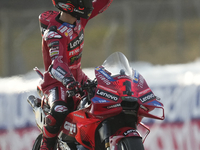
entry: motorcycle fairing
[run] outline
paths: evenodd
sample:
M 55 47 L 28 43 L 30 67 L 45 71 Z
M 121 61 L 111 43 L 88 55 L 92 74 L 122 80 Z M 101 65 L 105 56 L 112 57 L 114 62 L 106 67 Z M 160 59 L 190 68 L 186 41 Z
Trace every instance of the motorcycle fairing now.
M 101 119 L 98 119 L 94 117 L 91 115 L 88 116 L 87 114 L 88 108 L 84 109 L 72 112 L 66 117 L 63 127 L 63 133 L 67 135 L 75 138 L 77 142 L 84 146 L 85 148 L 92 149 L 90 148 L 94 149 L 95 145 L 95 141 L 94 136 L 95 138 L 95 133 L 96 129 L 101 122 Z M 66 125 L 68 126 L 65 126 Z
M 138 111 L 138 115 L 142 117 L 147 117 L 162 120 L 164 119 L 164 110 L 163 105 L 162 103 L 158 101 L 157 97 L 155 95 L 149 87 L 142 75 L 135 70 L 133 70 L 134 77 L 133 82 L 134 86 L 133 84 L 135 90 L 137 94 L 138 100 L 139 105 L 140 103 L 140 107 Z M 161 109 L 162 111 L 162 115 L 159 116 L 151 114 L 151 110 L 152 111 L 156 108 Z M 141 121 L 142 119 L 142 118 L 138 120 Z M 135 79 L 136 77 L 136 81 Z
M 102 66 L 98 66 L 100 67 L 96 67 L 95 72 L 96 77 L 98 82 L 98 84 L 94 100 L 92 100 L 93 104 L 92 110 L 96 110 L 97 111 L 92 111 L 90 112 L 96 115 L 100 115 L 101 113 L 105 115 L 111 112 L 111 111 L 107 111 L 106 108 L 110 108 L 109 105 L 119 106 L 119 108 L 114 107 L 115 109 L 116 110 L 111 110 L 117 112 L 121 111 L 120 106 L 120 104 L 122 101 L 121 97 L 126 96 L 138 97 L 138 102 L 141 106 L 138 113 L 142 117 L 146 117 L 163 120 L 164 118 L 164 113 L 163 104 L 159 102 L 141 74 L 135 70 L 132 70 L 132 76 L 129 76 L 125 74 L 120 74 L 120 70 L 118 74 L 115 68 L 115 72 L 114 76 L 111 76 L 112 74 Z M 114 94 L 115 95 L 120 97 L 116 100 L 116 101 L 118 105 L 114 104 L 116 102 L 112 102 L 113 99 L 109 99 L 98 94 L 98 91 L 106 89 L 104 93 L 108 93 L 110 95 Z M 155 108 L 159 108 L 163 110 L 163 114 L 160 116 L 158 116 L 150 114 L 151 111 L 155 109 Z M 98 100 L 98 105 L 95 100 L 99 98 L 103 98 L 100 100 Z M 113 91 L 117 91 L 117 93 L 111 92 Z

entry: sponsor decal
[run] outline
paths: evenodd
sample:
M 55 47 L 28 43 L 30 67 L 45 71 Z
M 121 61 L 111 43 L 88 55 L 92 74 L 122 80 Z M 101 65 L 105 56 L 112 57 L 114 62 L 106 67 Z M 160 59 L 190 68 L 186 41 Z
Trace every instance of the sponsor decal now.
M 55 51 L 50 50 L 50 55 L 51 59 L 52 57 L 56 58 L 54 57 L 59 55 L 59 50 L 53 50 Z
M 50 104 L 54 102 L 56 99 L 57 101 L 59 97 L 58 94 L 58 89 L 56 86 L 54 89 L 53 87 L 50 91 L 50 93 L 48 97 L 48 100 Z
M 101 69 L 98 67 L 96 67 L 95 70 L 97 70 L 97 71 Z
M 51 72 L 52 74 L 54 78 L 55 78 L 61 82 L 62 82 L 62 80 L 64 77 L 62 74 L 53 68 L 52 67 Z
M 110 81 L 116 81 L 114 79 L 101 68 L 96 68 L 96 70 L 104 76 Z
M 58 46 L 59 45 L 59 41 L 54 41 L 48 44 L 49 49 L 50 48 L 52 48 L 54 46 Z
M 111 81 L 115 81 L 113 78 L 104 71 L 102 70 L 98 71 L 105 76 L 105 77 Z
M 80 49 L 78 48 L 74 50 L 69 52 L 69 56 L 72 56 L 80 52 Z M 82 47 L 82 46 L 81 45 L 81 47 Z
M 68 35 L 71 36 L 72 36 L 73 32 L 73 31 L 70 27 L 67 31 Z
M 98 80 L 98 78 L 103 81 L 106 85 L 110 85 L 111 84 L 109 80 L 102 75 L 102 74 L 98 72 L 98 74 L 96 74 L 97 78 Z
M 155 98 L 156 98 L 154 94 L 151 92 L 150 92 L 146 94 L 145 95 L 140 97 L 141 102 L 145 103 L 146 102 Z
M 67 73 L 64 69 L 59 66 L 56 68 L 56 71 L 63 75 L 64 77 Z
M 65 91 L 61 86 L 61 99 L 65 101 Z
M 75 114 L 73 115 L 81 118 L 84 118 L 84 116 L 78 114 Z
M 105 100 L 98 97 L 95 97 L 91 100 L 95 103 L 106 103 L 110 101 L 106 100 Z
M 118 94 L 118 92 L 109 88 L 106 87 L 101 85 L 98 85 L 98 87 L 110 92 L 117 94 Z
M 130 79 L 131 78 L 125 75 L 121 75 L 116 77 L 118 78 L 116 79 L 126 78 Z
M 79 34 L 79 36 L 78 36 L 69 43 L 68 47 L 68 51 L 70 51 L 78 47 L 79 45 L 80 47 L 80 43 L 81 45 L 84 39 L 83 29 Z
M 119 98 L 119 96 L 113 94 L 103 90 L 99 89 L 98 89 L 96 93 L 96 95 L 103 97 L 107 99 L 114 100 L 112 101 L 117 101 Z
M 57 105 L 54 109 L 56 112 L 63 112 L 68 111 L 68 108 L 65 106 L 61 105 Z
M 70 58 L 70 64 L 72 64 L 77 60 L 80 58 L 81 58 L 82 54 L 82 52 L 80 53 L 79 54 L 74 56 Z
M 138 87 L 143 88 L 144 80 L 144 79 L 140 74 L 139 79 Z
M 133 81 L 134 83 L 138 83 L 139 78 L 139 74 L 135 69 L 134 73 L 134 77 Z
M 58 50 L 59 48 L 57 45 L 56 47 L 52 47 L 50 50 L 50 52 L 52 52 Z
M 71 123 L 67 121 L 65 121 L 64 126 L 65 129 L 69 131 L 70 134 L 72 134 L 76 133 L 76 125 Z
M 64 33 L 67 38 L 68 34 L 68 33 L 66 32 Z
M 120 107 L 122 105 L 120 104 L 114 104 L 116 105 L 111 105 L 106 108 L 108 109 L 112 109 L 113 108 Z
M 59 31 L 62 33 L 66 32 L 68 28 L 67 26 L 62 25 L 58 28 L 58 32 Z
M 74 7 L 74 11 L 81 14 L 84 14 L 84 12 L 79 10 L 75 8 Z
M 140 97 L 141 96 L 143 95 L 146 94 L 152 90 L 149 88 L 146 89 L 138 93 Z
M 131 129 L 126 131 L 122 134 L 125 136 L 131 133 L 135 132 L 136 134 L 137 135 L 138 135 L 136 130 Z

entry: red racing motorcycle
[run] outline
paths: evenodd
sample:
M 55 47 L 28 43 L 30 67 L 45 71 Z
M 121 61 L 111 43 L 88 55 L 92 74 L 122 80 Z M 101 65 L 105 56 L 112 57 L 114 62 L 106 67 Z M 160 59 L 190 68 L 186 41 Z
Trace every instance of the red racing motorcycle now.
M 158 97 L 157 98 L 147 84 L 144 78 L 135 70 L 131 68 L 127 59 L 121 52 L 115 52 L 106 59 L 102 65 L 95 68 L 95 79 L 86 83 L 81 87 L 80 92 L 88 94 L 81 96 L 78 92 L 73 98 L 80 98 L 81 100 L 76 111 L 69 113 L 64 122 L 60 130 L 55 150 L 144 150 L 143 142 L 151 130 L 141 122 L 144 117 L 155 119 L 164 120 L 164 108 Z M 45 123 L 45 116 L 48 112 L 48 108 L 47 104 L 41 106 L 42 100 L 32 95 L 28 97 L 28 101 L 32 107 L 34 112 L 37 125 L 41 132 Z M 33 150 L 39 150 L 42 137 L 41 133 L 34 142 Z M 137 128 L 140 125 L 147 130 L 146 134 L 142 137 Z M 35 70 L 42 76 L 38 69 Z M 160 115 L 156 115 L 159 111 Z

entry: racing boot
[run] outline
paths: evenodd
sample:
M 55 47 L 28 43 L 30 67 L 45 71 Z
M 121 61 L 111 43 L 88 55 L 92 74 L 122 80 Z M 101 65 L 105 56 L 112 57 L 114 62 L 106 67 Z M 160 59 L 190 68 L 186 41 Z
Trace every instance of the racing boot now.
M 54 150 L 55 145 L 57 140 L 58 130 L 58 128 L 54 126 L 49 126 L 47 125 L 43 127 L 43 134 L 41 143 L 40 150 Z M 47 116 L 46 120 L 48 118 Z
M 42 141 L 40 148 L 40 150 L 54 150 L 55 145 L 57 138 L 57 137 L 50 138 L 46 138 L 44 135 Z

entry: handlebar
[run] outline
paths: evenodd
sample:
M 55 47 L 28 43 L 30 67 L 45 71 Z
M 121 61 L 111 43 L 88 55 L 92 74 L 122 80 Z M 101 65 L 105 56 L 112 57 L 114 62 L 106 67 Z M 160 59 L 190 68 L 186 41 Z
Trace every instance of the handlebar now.
M 71 91 L 67 91 L 67 93 L 68 97 L 72 97 L 76 95 L 76 94 L 80 94 L 82 96 L 86 93 L 83 91 L 86 91 L 87 92 L 89 96 L 91 96 L 93 92 L 93 89 L 96 88 L 97 84 L 97 82 L 95 78 L 94 80 L 90 81 L 92 80 L 87 80 L 87 82 L 86 82 L 77 90 Z
M 89 80 L 85 83 L 83 84 L 81 88 L 83 89 L 81 90 L 89 90 L 96 87 L 97 85 L 97 81 L 95 78 L 94 80 L 90 81 L 92 80 Z

